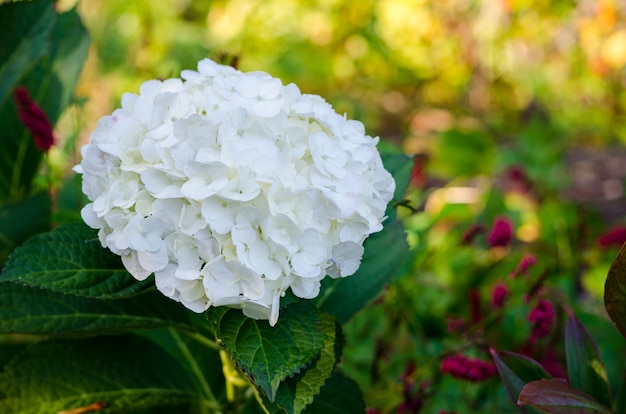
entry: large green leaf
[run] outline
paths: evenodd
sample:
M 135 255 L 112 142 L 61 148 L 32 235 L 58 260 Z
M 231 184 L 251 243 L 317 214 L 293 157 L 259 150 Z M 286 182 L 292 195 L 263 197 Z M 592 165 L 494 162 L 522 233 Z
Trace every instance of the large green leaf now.
M 611 406 L 612 402 L 607 373 L 604 365 L 601 359 L 595 342 L 587 330 L 573 313 L 570 313 L 566 326 L 565 335 L 565 345 L 567 360 L 568 375 L 571 386 L 590 395 L 603 404 L 607 406 Z
M 74 101 L 74 90 L 77 83 L 89 50 L 90 39 L 87 30 L 82 24 L 80 17 L 75 8 L 58 16 L 54 27 L 50 35 L 51 42 L 49 55 L 42 59 L 38 63 L 27 75 L 23 81 L 39 104 L 43 109 L 53 124 L 58 120 L 64 109 Z
M 335 315 L 340 323 L 345 323 L 357 312 L 378 295 L 385 285 L 401 268 L 408 255 L 408 245 L 402 224 L 397 219 L 388 221 L 383 230 L 370 236 L 365 243 L 365 251 L 361 265 L 355 274 L 349 277 L 337 279 L 325 278 L 322 284 L 322 289 L 320 295 L 315 301 L 320 309 Z
M 4 104 L 8 97 L 10 91 L 27 70 L 33 66 L 41 57 L 48 53 L 49 35 L 55 22 L 56 15 L 53 0 L 38 0 L 29 2 L 11 2 L 0 4 L 0 80 L 0 108 Z
M 150 329 L 164 327 L 174 327 L 181 330 L 195 331 L 192 319 L 195 315 L 182 306 L 156 291 L 147 292 L 130 298 L 113 300 L 103 300 L 63 294 L 48 290 L 10 282 L 0 283 L 0 333 L 19 333 L 53 335 L 98 335 L 132 331 L 136 329 Z
M 0 412 L 16 414 L 47 414 L 85 407 L 98 403 L 109 412 L 132 412 L 136 410 L 169 407 L 171 412 L 181 412 L 202 405 L 208 406 L 212 403 L 197 392 L 195 380 L 180 363 L 156 345 L 147 340 L 132 336 L 117 336 L 55 342 L 42 342 L 30 347 L 11 361 L 0 376 L 0 390 L 7 398 L 0 401 Z
M 14 281 L 63 293 L 100 298 L 119 298 L 131 296 L 154 288 L 151 278 L 141 282 L 136 280 L 123 268 L 120 258 L 102 247 L 94 230 L 81 223 L 72 223 L 57 228 L 50 232 L 33 237 L 12 253 L 4 270 L 0 275 L 0 281 Z
M 551 377 L 542 367 L 539 363 L 534 360 L 523 355 L 511 352 L 501 351 L 490 349 L 490 352 L 508 396 L 513 403 L 517 403 L 518 398 L 525 384 L 537 380 L 547 378 Z M 536 412 L 532 407 L 524 407 L 520 410 L 525 413 L 531 413 Z
M 605 289 L 604 300 L 606 309 L 608 314 L 623 336 L 626 337 L 626 244 L 621 249 L 609 270 L 608 276 L 605 285 Z
M 396 183 L 396 187 L 393 198 L 389 203 L 390 207 L 401 201 L 404 197 L 408 188 L 412 169 L 413 167 L 413 159 L 404 154 L 400 153 L 381 152 L 382 160 L 386 170 L 392 174 Z
M 307 407 L 304 412 L 306 414 L 315 414 L 319 413 L 330 414 L 342 414 L 365 413 L 365 405 L 362 393 L 358 385 L 352 380 L 344 375 L 339 371 L 335 371 L 331 377 L 325 384 L 320 393 L 317 395 L 312 404 Z
M 36 146 L 32 137 L 19 120 L 16 107 L 10 95 L 17 85 L 26 87 L 32 98 L 41 108 L 54 125 L 62 112 L 73 100 L 73 92 L 88 51 L 89 38 L 75 9 L 57 16 L 52 0 L 38 0 L 30 2 L 19 2 L 2 4 L 0 15 L 1 55 L 6 55 L 7 61 L 0 56 L 0 71 L 3 81 L 0 87 L 0 123 L 3 127 L 0 136 L 0 144 L 4 150 L 0 154 L 0 199 L 9 197 L 14 198 L 28 193 L 32 181 L 38 169 L 43 154 Z M 19 64 L 24 58 L 28 60 L 27 64 Z
M 0 124 L 2 128 L 0 135 L 0 192 L 0 200 L 23 195 L 21 188 L 28 187 L 38 167 L 42 155 L 19 120 L 15 105 L 10 95 L 19 81 L 23 80 L 25 73 L 32 69 L 40 59 L 49 53 L 50 34 L 57 19 L 52 0 L 38 0 L 30 2 L 12 2 L 0 4 L 0 80 Z
M 322 314 L 322 320 L 319 326 L 320 330 L 327 334 L 324 344 L 319 356 L 312 365 L 308 366 L 292 377 L 288 377 L 284 381 L 280 383 L 276 396 L 276 403 L 290 414 L 299 414 L 313 401 L 315 396 L 319 393 L 325 383 L 334 371 L 336 365 L 340 360 L 343 342 L 340 325 L 337 324 L 335 318 L 328 314 Z
M 51 222 L 51 205 L 50 198 L 47 192 L 42 191 L 22 200 L 0 204 L 0 268 L 3 266 L 9 254 L 18 246 L 32 236 L 50 230 Z
M 523 406 L 530 405 L 546 413 L 557 414 L 611 414 L 610 410 L 587 394 L 569 385 L 565 379 L 550 379 L 531 382 L 525 385 L 520 394 L 518 401 L 518 405 Z
M 292 376 L 310 364 L 319 354 L 326 344 L 328 333 L 322 330 L 325 325 L 324 320 L 316 308 L 306 302 L 300 302 L 288 306 L 282 310 L 278 323 L 272 328 L 267 321 L 247 318 L 241 311 L 222 307 L 210 309 L 208 317 L 214 327 L 217 336 L 224 344 L 238 365 L 251 379 L 259 387 L 265 392 L 270 400 L 274 401 L 280 383 L 288 377 Z
M 212 395 L 220 400 L 226 400 L 226 382 L 223 372 L 219 352 L 219 345 L 207 338 L 214 338 L 214 335 L 203 314 L 202 316 L 194 319 L 198 332 L 194 335 L 182 334 L 174 328 L 136 331 L 135 333 L 147 338 L 158 345 L 177 360 L 182 361 L 183 366 L 195 380 L 198 393 L 208 396 Z

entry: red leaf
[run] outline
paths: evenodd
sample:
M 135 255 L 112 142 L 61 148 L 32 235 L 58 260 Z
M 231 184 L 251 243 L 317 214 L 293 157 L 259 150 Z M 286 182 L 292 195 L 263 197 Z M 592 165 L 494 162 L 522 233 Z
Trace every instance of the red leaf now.
M 547 413 L 558 414 L 588 414 L 592 413 L 603 414 L 611 414 L 610 410 L 587 394 L 570 386 L 566 380 L 562 379 L 550 379 L 530 382 L 523 387 L 518 399 L 517 405 L 521 407 L 528 405 Z
M 626 338 L 626 248 L 623 246 L 617 256 L 610 268 L 605 285 L 605 291 L 604 300 L 606 309 L 611 319 L 616 325 L 622 335 Z

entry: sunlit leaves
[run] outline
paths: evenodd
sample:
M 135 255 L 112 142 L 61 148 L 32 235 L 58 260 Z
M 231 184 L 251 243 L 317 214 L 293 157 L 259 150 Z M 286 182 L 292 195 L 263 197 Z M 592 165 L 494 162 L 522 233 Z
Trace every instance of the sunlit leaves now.
M 342 341 L 340 327 L 336 322 L 334 317 L 328 314 L 322 314 L 319 326 L 319 330 L 325 333 L 326 337 L 323 348 L 320 350 L 319 357 L 309 366 L 302 370 L 297 374 L 287 379 L 281 383 L 277 391 L 276 402 L 279 406 L 286 409 L 288 413 L 301 413 L 314 399 L 333 372 L 341 356 Z
M 246 317 L 238 310 L 227 310 L 223 308 L 214 308 L 210 310 L 209 317 L 218 337 L 230 352 L 240 368 L 266 393 L 270 400 L 274 400 L 281 381 L 297 373 L 311 363 L 324 347 L 328 334 L 321 329 L 328 324 L 323 323 L 322 317 L 314 307 L 304 301 L 285 307 L 281 313 L 281 317 L 276 326 L 271 327 L 267 321 L 258 321 Z M 330 334 L 334 334 L 335 330 L 334 325 Z

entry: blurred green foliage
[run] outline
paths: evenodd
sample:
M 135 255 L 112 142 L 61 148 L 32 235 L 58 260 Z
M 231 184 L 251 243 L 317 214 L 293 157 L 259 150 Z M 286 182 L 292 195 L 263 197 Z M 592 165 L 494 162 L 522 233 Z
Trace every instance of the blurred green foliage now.
M 151 77 L 172 77 L 184 68 L 192 68 L 201 57 L 238 56 L 242 70 L 264 70 L 288 82 L 296 82 L 304 91 L 323 95 L 340 111 L 364 121 L 372 133 L 403 142 L 408 152 L 419 152 L 432 132 L 453 126 L 490 128 L 500 139 L 521 127 L 520 111 L 535 106 L 549 109 L 549 115 L 569 139 L 597 142 L 626 139 L 624 72 L 626 61 L 626 31 L 620 23 L 626 11 L 616 0 L 555 1 L 490 0 L 368 0 L 357 2 L 342 0 L 303 1 L 257 0 L 205 1 L 190 0 L 146 1 L 94 0 L 77 4 L 93 38 L 98 78 L 105 77 L 106 87 L 91 88 L 96 80 L 87 75 L 85 88 L 93 94 L 109 94 L 109 105 L 118 102 L 122 91 L 136 90 L 140 82 Z M 60 1 L 62 7 L 68 7 L 77 0 Z M 548 136 L 541 143 L 548 147 Z
M 601 300 L 607 270 L 616 253 L 615 246 L 599 246 L 595 240 L 614 223 L 624 223 L 624 207 L 606 217 L 589 207 L 605 202 L 624 203 L 623 188 L 626 172 L 620 170 L 602 180 L 589 180 L 596 167 L 583 157 L 578 166 L 569 155 L 583 147 L 588 152 L 607 145 L 605 154 L 619 153 L 613 149 L 626 140 L 626 48 L 625 7 L 616 0 L 547 1 L 509 0 L 323 0 L 312 2 L 301 0 L 169 0 L 156 2 L 145 0 L 62 0 L 57 7 L 66 10 L 76 5 L 94 42 L 77 91 L 87 102 L 67 113 L 58 127 L 68 135 L 79 134 L 84 142 L 98 119 L 118 106 L 122 92 L 136 92 L 146 79 L 174 77 L 206 56 L 237 64 L 242 71 L 262 70 L 327 99 L 339 111 L 364 122 L 369 132 L 410 154 L 418 154 L 412 184 L 399 210 L 412 250 L 408 261 L 396 265 L 406 269 L 369 308 L 355 316 L 345 327 L 346 343 L 342 368 L 362 386 L 368 405 L 381 412 L 395 412 L 409 396 L 420 401 L 424 412 L 517 412 L 496 377 L 479 383 L 466 382 L 439 372 L 443 357 L 459 352 L 488 360 L 486 347 L 530 353 L 534 358 L 564 365 L 562 331 L 565 311 L 572 307 L 597 340 L 615 390 L 624 372 L 624 342 L 606 316 Z M 553 300 L 558 316 L 552 335 L 526 349 L 531 327 L 528 318 L 535 297 Z M 504 249 L 491 247 L 484 236 L 497 217 L 506 217 L 513 225 L 512 243 Z M 526 253 L 534 254 L 538 261 L 526 277 L 509 278 Z M 489 301 L 497 283 L 505 283 L 510 293 L 505 306 L 498 309 Z M 473 307 L 468 292 L 476 292 L 483 317 L 481 323 L 467 323 Z M 485 229 L 471 244 L 461 244 L 465 232 L 474 225 Z M 448 328 L 451 318 L 466 321 L 463 331 Z M 599 162 L 612 173 L 606 154 Z

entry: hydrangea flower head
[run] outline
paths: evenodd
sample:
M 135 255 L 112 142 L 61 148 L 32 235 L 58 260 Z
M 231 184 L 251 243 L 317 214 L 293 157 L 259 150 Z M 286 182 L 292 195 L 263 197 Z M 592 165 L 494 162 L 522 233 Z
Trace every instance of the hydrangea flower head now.
M 97 230 L 101 244 L 120 256 L 127 270 L 139 281 L 154 273 L 158 290 L 196 312 L 223 305 L 242 309 L 246 316 L 269 320 L 272 325 L 277 322 L 280 299 L 288 289 L 301 298 L 317 297 L 321 280 L 327 275 L 337 278 L 351 275 L 359 268 L 366 236 L 382 229 L 385 211 L 396 187 L 393 178 L 384 168 L 376 146 L 378 139 L 366 135 L 362 124 L 339 115 L 319 96 L 302 94 L 294 84 L 287 85 L 263 72 L 244 73 L 207 59 L 199 62 L 197 71 L 182 71 L 181 78 L 144 82 L 138 94 L 124 94 L 120 108 L 101 119 L 88 144 L 81 149 L 83 161 L 74 169 L 83 175 L 83 191 L 91 201 L 82 210 L 83 220 Z

